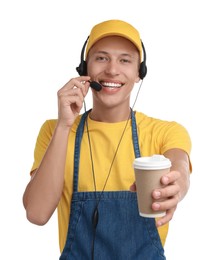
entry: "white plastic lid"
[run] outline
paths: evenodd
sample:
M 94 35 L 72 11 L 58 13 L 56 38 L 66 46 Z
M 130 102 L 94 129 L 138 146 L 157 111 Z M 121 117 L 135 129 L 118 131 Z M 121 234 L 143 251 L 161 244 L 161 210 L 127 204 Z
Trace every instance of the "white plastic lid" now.
M 166 169 L 171 167 L 171 162 L 169 159 L 162 155 L 157 155 L 157 154 L 150 157 L 140 157 L 135 159 L 133 163 L 133 167 L 137 169 L 152 170 L 162 169 Z

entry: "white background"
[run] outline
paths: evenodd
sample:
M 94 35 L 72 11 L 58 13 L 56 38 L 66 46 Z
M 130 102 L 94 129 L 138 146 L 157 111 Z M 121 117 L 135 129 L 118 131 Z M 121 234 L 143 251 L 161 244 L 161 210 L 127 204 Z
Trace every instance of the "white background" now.
M 26 259 L 36 260 L 59 259 L 57 219 L 56 211 L 48 224 L 42 227 L 36 226 L 27 221 L 22 203 L 22 195 L 29 178 L 29 173 L 33 160 L 33 152 L 37 134 L 44 120 L 57 117 L 57 103 L 56 92 L 72 77 L 77 76 L 75 68 L 80 63 L 80 52 L 84 42 L 94 24 L 107 19 L 124 19 L 138 28 L 146 48 L 148 73 L 144 81 L 135 109 L 158 118 L 177 121 L 184 125 L 190 133 L 193 145 L 191 156 L 193 167 L 190 190 L 186 198 L 180 203 L 173 220 L 171 221 L 169 234 L 165 247 L 168 260 L 214 259 L 215 255 L 215 183 L 215 111 L 215 90 L 216 46 L 215 27 L 216 21 L 214 0 L 187 0 L 121 1 L 114 0 L 102 1 L 30 0 L 6 0 L 0 2 L 0 116 L 1 122 L 0 131 L 0 160 L 1 164 L 0 195 L 0 219 L 1 247 L 0 259 Z M 89 96 L 87 107 L 92 107 Z

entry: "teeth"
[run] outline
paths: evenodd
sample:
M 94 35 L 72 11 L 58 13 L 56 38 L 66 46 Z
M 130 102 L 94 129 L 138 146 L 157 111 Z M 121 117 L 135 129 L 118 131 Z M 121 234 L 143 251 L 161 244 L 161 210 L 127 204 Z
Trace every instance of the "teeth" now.
M 103 82 L 102 84 L 106 87 L 114 88 L 118 88 L 122 86 L 121 84 L 115 83 Z

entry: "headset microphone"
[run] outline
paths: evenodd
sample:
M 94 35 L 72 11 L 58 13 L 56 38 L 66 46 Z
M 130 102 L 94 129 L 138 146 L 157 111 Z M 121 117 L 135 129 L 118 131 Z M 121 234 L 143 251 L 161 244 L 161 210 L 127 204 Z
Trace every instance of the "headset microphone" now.
M 98 82 L 94 81 L 87 81 L 90 83 L 90 87 L 97 91 L 99 91 L 103 88 L 102 87 Z

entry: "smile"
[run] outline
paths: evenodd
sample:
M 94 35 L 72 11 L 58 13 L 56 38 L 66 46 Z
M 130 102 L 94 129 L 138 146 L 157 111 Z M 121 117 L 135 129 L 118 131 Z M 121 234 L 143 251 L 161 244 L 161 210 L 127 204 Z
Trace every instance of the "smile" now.
M 104 87 L 111 88 L 112 89 L 119 88 L 123 86 L 123 84 L 110 82 L 105 82 L 101 81 L 100 84 Z

